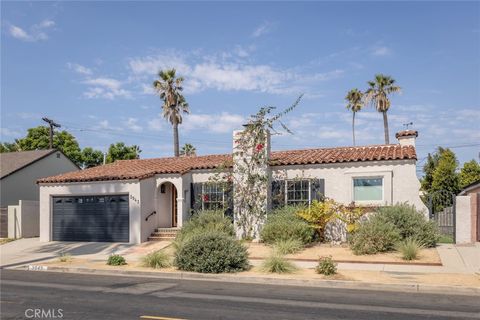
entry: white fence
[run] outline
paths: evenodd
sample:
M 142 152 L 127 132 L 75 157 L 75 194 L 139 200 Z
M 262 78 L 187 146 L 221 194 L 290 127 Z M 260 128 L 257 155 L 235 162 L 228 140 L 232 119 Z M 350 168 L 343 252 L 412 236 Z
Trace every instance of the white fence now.
M 8 206 L 8 238 L 18 238 L 39 237 L 39 201 L 34 201 L 20 200 L 18 205 L 12 206 Z

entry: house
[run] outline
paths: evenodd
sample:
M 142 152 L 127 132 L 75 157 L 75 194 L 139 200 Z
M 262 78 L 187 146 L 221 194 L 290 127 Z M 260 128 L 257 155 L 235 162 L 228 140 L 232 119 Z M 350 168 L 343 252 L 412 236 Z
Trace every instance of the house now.
M 2 208 L 1 221 L 1 233 L 0 237 L 6 237 L 7 229 L 7 206 L 19 205 L 19 201 L 39 201 L 39 187 L 36 182 L 40 178 L 79 170 L 78 166 L 76 165 L 60 151 L 53 149 L 48 150 L 42 150 L 2 153 L 0 155 L 0 208 Z
M 474 182 L 464 188 L 458 195 L 455 202 L 456 208 L 455 218 L 456 220 L 455 226 L 456 238 L 456 244 L 464 244 L 480 242 L 480 180 L 475 182 Z
M 221 168 L 236 168 L 231 154 L 188 157 L 124 160 L 84 170 L 39 179 L 40 191 L 40 241 L 64 240 L 73 241 L 108 241 L 138 243 L 146 241 L 156 228 L 170 228 L 181 227 L 193 211 L 222 207 L 231 215 L 235 190 L 228 192 L 218 184 L 211 183 L 210 178 Z M 325 196 L 346 204 L 354 201 L 360 205 L 389 205 L 399 202 L 409 202 L 427 213 L 419 195 L 420 184 L 416 176 L 416 160 L 415 141 L 418 132 L 410 130 L 397 133 L 398 144 L 297 150 L 268 152 L 269 162 L 268 173 L 272 188 L 267 193 L 270 206 L 312 201 L 316 197 Z

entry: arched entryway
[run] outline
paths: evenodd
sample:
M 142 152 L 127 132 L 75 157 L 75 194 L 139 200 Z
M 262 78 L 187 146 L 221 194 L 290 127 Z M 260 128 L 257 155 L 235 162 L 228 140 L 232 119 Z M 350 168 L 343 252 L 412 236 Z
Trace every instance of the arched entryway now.
M 178 209 L 177 200 L 178 194 L 177 189 L 173 183 L 169 182 L 164 182 L 158 187 L 157 194 L 157 203 L 158 223 L 159 227 L 163 228 L 178 227 Z

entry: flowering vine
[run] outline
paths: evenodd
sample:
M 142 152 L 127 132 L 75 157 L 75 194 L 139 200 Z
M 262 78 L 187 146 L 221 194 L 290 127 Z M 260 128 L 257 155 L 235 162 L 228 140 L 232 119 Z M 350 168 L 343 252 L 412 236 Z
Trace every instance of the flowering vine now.
M 256 114 L 251 116 L 244 129 L 234 136 L 233 170 L 224 170 L 230 165 L 226 164 L 217 170 L 219 171 L 209 180 L 216 183 L 222 182 L 225 188 L 233 188 L 234 220 L 238 238 L 246 239 L 258 239 L 260 230 L 266 217 L 268 205 L 268 197 L 270 185 L 269 154 L 269 134 L 281 134 L 275 127 L 278 123 L 286 133 L 292 133 L 285 124 L 281 122 L 281 118 L 298 106 L 302 96 L 301 94 L 292 105 L 283 111 L 272 116 L 270 115 L 276 107 L 263 107 Z

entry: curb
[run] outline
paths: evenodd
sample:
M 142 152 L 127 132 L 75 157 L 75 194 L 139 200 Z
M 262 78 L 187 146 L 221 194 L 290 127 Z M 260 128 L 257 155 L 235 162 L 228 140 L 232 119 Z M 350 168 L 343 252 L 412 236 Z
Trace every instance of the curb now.
M 223 275 L 225 274 L 207 274 L 184 272 L 164 272 L 142 271 L 120 270 L 107 270 L 77 267 L 66 267 L 33 265 L 11 268 L 11 269 L 18 270 L 25 270 L 41 272 L 55 272 L 120 276 L 146 277 L 164 279 L 185 280 L 208 281 L 251 284 L 283 285 L 290 286 L 312 287 L 341 289 L 409 292 L 443 294 L 446 295 L 471 295 L 480 296 L 480 287 L 471 287 L 440 285 L 434 285 L 414 283 L 406 283 L 398 284 L 363 282 L 357 281 L 335 280 L 279 278 L 274 278 L 259 276 L 239 276 L 235 274 Z

